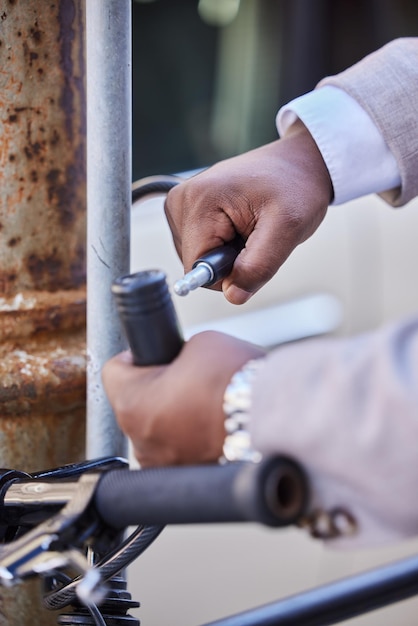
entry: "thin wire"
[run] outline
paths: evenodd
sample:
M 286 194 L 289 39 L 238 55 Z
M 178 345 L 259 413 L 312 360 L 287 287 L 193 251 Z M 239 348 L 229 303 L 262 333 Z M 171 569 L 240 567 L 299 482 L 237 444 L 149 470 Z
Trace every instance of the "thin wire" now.
M 95 604 L 94 604 L 86 606 L 86 607 L 91 615 L 95 621 L 96 626 L 107 626 L 103 616 L 102 615 L 98 608 Z
M 154 541 L 163 530 L 163 526 L 140 526 L 119 546 L 113 551 L 107 555 L 95 566 L 99 571 L 101 578 L 104 582 L 110 579 L 133 561 L 148 548 L 150 544 Z M 44 607 L 50 610 L 55 610 L 63 608 L 69 605 L 76 598 L 76 588 L 82 577 L 77 577 L 64 586 L 44 596 L 43 601 Z

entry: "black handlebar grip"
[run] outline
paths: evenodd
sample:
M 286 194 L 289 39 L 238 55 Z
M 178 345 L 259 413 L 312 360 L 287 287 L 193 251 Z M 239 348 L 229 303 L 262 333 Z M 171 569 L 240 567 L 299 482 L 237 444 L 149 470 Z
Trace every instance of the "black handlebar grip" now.
M 278 456 L 266 458 L 259 463 L 237 462 L 224 465 L 206 465 L 147 469 L 131 471 L 121 469 L 104 473 L 95 492 L 95 508 L 104 522 L 114 528 L 119 529 L 132 525 L 145 524 L 156 525 L 167 524 L 208 523 L 253 521 L 272 526 L 284 526 L 295 523 L 303 515 L 307 500 L 307 484 L 301 468 L 290 459 Z
M 134 364 L 139 366 L 168 364 L 178 355 L 184 342 L 177 316 L 171 297 L 164 272 L 160 270 L 147 270 L 123 276 L 115 280 L 112 287 L 121 321 L 133 355 Z

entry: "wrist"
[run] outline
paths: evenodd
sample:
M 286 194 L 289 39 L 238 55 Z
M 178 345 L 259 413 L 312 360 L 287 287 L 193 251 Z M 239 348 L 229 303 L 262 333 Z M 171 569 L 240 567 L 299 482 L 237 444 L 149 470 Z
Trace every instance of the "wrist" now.
M 246 461 L 259 462 L 261 459 L 261 454 L 253 448 L 249 430 L 249 425 L 252 395 L 253 382 L 264 363 L 264 359 L 257 358 L 250 360 L 239 370 L 233 375 L 225 391 L 223 401 L 223 410 L 225 417 L 224 425 L 225 429 L 225 437 L 223 447 L 223 455 L 219 462 L 240 461 Z
M 320 192 L 324 202 L 328 205 L 333 201 L 334 195 L 333 183 L 327 165 L 319 148 L 311 133 L 300 118 L 296 118 L 294 122 L 287 128 L 283 135 L 283 140 L 291 142 L 292 147 L 291 152 L 294 158 L 300 161 L 301 166 L 308 172 L 313 182 Z

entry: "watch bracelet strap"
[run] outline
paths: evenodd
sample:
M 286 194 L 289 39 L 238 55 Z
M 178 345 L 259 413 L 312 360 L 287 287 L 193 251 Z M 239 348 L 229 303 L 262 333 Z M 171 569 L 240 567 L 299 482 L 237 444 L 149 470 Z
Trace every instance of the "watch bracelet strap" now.
M 223 455 L 219 462 L 238 461 L 246 461 L 259 462 L 261 459 L 261 454 L 257 451 L 253 449 L 248 428 L 252 396 L 252 384 L 254 379 L 264 363 L 264 358 L 260 358 L 250 360 L 238 371 L 233 376 L 224 393 L 223 409 L 225 414 L 225 425 L 226 435 L 223 447 Z

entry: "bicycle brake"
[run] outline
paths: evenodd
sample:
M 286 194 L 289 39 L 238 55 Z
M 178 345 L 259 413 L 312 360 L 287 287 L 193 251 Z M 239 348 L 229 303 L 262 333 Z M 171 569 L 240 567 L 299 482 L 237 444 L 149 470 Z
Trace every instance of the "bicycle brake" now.
M 91 507 L 90 503 L 103 470 L 128 465 L 124 459 L 111 458 L 84 462 L 30 475 L 19 472 L 4 470 L 0 477 L 0 522 L 5 528 L 14 529 L 17 537 L 0 547 L 0 583 L 6 586 L 10 586 L 32 576 L 50 576 L 68 567 L 80 574 L 80 581 L 77 587 L 77 594 L 83 604 L 98 604 L 106 592 L 98 570 L 91 567 L 83 553 L 90 538 L 99 533 L 100 522 Z M 31 521 L 38 519 L 40 514 L 49 517 L 23 534 L 19 535 Z

